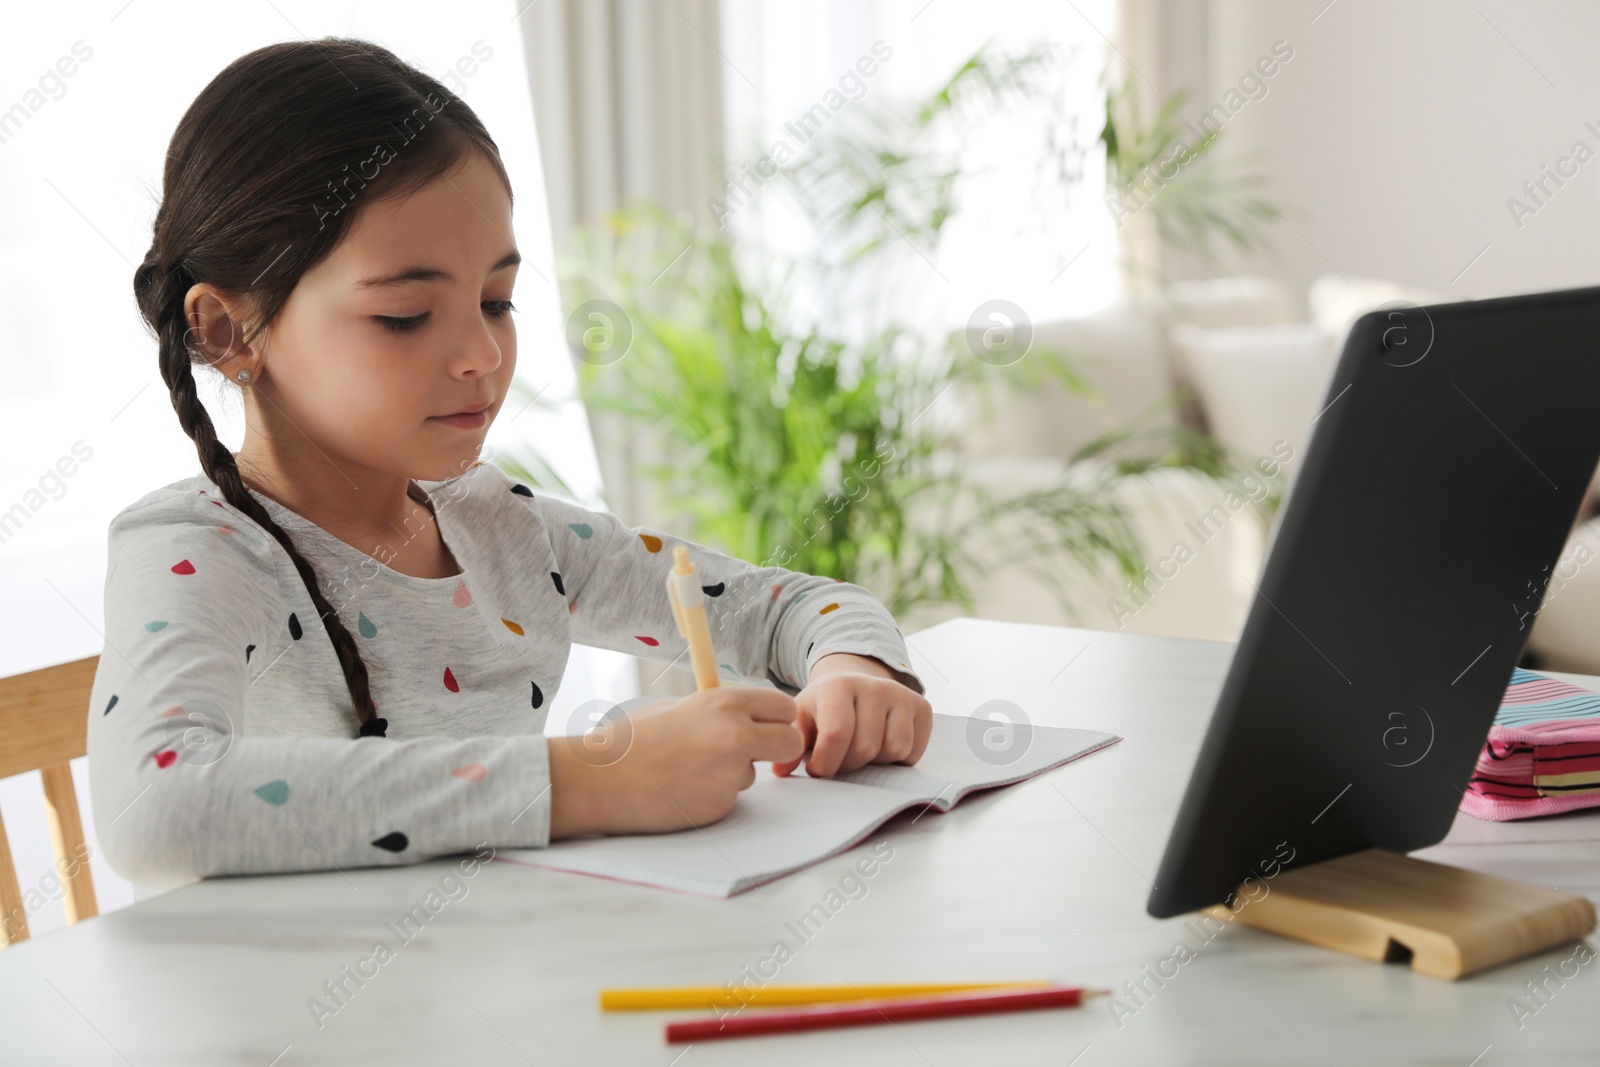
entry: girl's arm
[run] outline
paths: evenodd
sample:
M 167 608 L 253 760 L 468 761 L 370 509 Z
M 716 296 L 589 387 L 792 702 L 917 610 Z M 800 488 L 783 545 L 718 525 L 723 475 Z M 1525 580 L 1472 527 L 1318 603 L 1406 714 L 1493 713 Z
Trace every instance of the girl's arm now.
M 858 585 L 772 566 L 760 567 L 712 548 L 646 527 L 629 527 L 610 512 L 594 511 L 550 495 L 532 493 L 496 468 L 513 497 L 537 516 L 547 534 L 568 608 L 573 641 L 688 667 L 687 644 L 679 634 L 665 587 L 675 544 L 686 544 L 707 596 L 707 616 L 718 663 L 738 677 L 768 681 L 791 696 L 805 687 L 817 662 L 830 653 L 850 653 L 879 661 L 892 678 L 921 695 L 924 685 L 911 668 L 908 650 L 892 615 L 872 593 Z
M 398 865 L 488 847 L 542 847 L 549 841 L 549 750 L 542 734 L 397 741 L 354 737 L 355 721 L 342 686 L 326 694 L 327 708 L 285 709 L 327 726 L 328 736 L 250 736 L 242 716 L 247 688 L 271 670 L 291 668 L 273 661 L 295 641 L 329 643 L 319 620 L 281 617 L 277 569 L 269 535 L 198 494 L 173 491 L 121 513 L 110 527 L 104 645 L 89 706 L 88 749 L 93 811 L 99 843 L 114 870 L 136 883 L 171 884 L 208 876 Z

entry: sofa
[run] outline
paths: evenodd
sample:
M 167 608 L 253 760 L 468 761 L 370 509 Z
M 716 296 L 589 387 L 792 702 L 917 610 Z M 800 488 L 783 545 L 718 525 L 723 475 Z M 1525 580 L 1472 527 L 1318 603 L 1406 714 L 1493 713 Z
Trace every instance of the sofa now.
M 1379 307 L 1457 300 L 1459 295 L 1328 273 L 1309 286 L 1302 316 L 1292 293 L 1279 279 L 1250 276 L 1171 284 L 1156 298 L 1122 303 L 1085 317 L 1034 324 L 1032 346 L 1069 354 L 1094 391 L 1089 397 L 1047 386 L 1025 390 L 955 388 L 949 420 L 956 459 L 965 476 L 995 492 L 1028 492 L 1070 477 L 1066 458 L 1141 412 L 1168 405 L 1153 424 L 1202 430 L 1219 440 L 1252 473 L 1225 485 L 1192 469 L 1160 468 L 1118 480 L 1111 492 L 1131 523 L 1149 570 L 1134 584 L 1107 565 L 1092 571 L 1065 556 L 1052 569 L 1063 575 L 1067 593 L 1048 588 L 1029 567 L 999 560 L 976 586 L 980 617 L 1225 641 L 1237 640 L 1250 607 L 1271 531 L 1270 495 L 1291 486 L 1346 332 L 1359 315 Z M 1600 671 L 1600 652 L 1588 638 L 1600 620 L 1600 562 L 1600 518 L 1587 518 L 1587 500 L 1530 635 L 1528 663 L 1556 670 Z M 928 611 L 912 625 L 926 625 L 954 612 Z

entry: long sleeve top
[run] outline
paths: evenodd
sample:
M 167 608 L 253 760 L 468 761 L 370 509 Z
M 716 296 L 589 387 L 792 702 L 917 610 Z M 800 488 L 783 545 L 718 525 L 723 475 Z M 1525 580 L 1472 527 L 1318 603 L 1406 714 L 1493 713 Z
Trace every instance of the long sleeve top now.
M 335 649 L 293 561 L 273 536 L 229 503 L 204 473 L 155 489 L 118 513 L 109 526 L 104 645 L 92 690 L 87 740 L 93 814 L 102 852 L 115 870 L 136 884 L 171 885 L 209 876 L 403 864 L 483 847 L 545 847 L 549 840 L 551 797 L 545 721 L 574 642 L 689 665 L 664 584 L 676 544 L 685 543 L 704 586 L 713 644 L 725 680 L 768 683 L 794 695 L 823 654 L 849 652 L 877 658 L 918 693 L 924 691 L 895 620 L 872 594 L 858 585 L 746 561 L 529 488 L 488 462 L 447 480 L 412 482 L 463 573 L 438 579 L 402 575 L 265 495 L 254 493 L 317 570 L 324 594 L 359 645 L 387 737 L 362 737 Z

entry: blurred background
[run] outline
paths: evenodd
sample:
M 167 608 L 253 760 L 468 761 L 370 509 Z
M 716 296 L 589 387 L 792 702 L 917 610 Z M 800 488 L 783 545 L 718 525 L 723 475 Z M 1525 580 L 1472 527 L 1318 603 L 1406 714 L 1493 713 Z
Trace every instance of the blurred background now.
M 373 39 L 438 77 L 486 121 L 516 185 L 521 400 L 493 427 L 485 457 L 550 491 L 751 559 L 863 583 L 890 606 L 906 634 L 957 614 L 1217 641 L 1236 640 L 1284 493 L 1292 484 L 1345 329 L 1366 310 L 1599 283 L 1600 153 L 1600 9 L 1584 2 L 1285 0 L 504 0 L 449 4 L 274 1 L 226 5 L 116 0 L 11 11 L 0 50 L 0 358 L 0 676 L 99 654 L 106 525 L 129 502 L 200 469 L 168 399 L 130 290 L 159 202 L 164 149 L 184 108 L 229 60 L 272 41 L 336 34 Z M 1600 672 L 1598 527 L 1586 502 L 1536 618 L 1527 664 Z M 36 774 L 0 780 L 0 804 L 35 936 L 63 923 Z M 685 670 L 578 647 L 550 715 L 552 733 L 583 700 L 692 690 Z M 225 441 L 242 442 L 242 410 L 234 388 L 213 373 L 201 388 Z M 102 911 L 128 903 L 128 888 L 103 864 L 92 867 Z M 81 759 L 72 767 L 86 821 L 90 802 Z

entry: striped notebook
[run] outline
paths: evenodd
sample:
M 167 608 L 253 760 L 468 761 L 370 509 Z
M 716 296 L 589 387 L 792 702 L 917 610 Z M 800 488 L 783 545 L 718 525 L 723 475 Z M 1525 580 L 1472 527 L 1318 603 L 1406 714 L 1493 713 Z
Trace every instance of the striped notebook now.
M 1483 819 L 1502 821 L 1600 806 L 1600 694 L 1521 668 L 1516 668 L 1462 803 L 1462 811 Z

